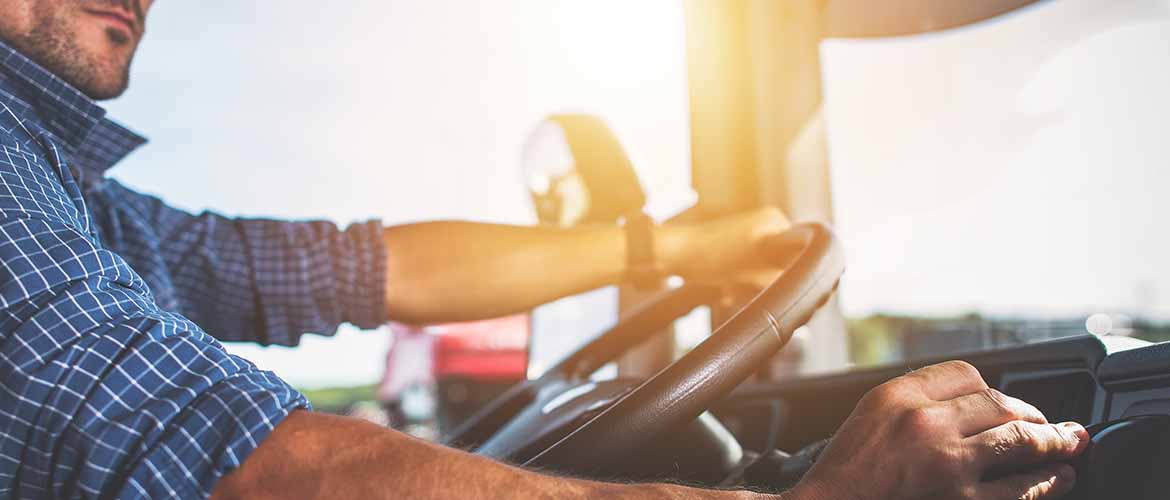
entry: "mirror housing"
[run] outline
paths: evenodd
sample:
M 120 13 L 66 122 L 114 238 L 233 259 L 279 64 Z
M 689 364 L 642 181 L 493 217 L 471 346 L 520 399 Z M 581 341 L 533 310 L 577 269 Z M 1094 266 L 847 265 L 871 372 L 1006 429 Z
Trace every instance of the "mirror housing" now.
M 526 186 L 531 196 L 540 223 L 565 227 L 582 224 L 613 224 L 623 215 L 642 211 L 646 201 L 645 194 L 627 155 L 611 130 L 599 117 L 583 114 L 555 114 L 540 122 L 525 142 L 522 168 Z

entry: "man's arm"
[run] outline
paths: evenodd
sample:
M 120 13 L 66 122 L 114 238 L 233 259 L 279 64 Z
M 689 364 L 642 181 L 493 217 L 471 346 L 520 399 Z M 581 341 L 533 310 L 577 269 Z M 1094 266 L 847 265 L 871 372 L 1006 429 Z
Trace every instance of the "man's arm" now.
M 286 221 L 257 218 L 228 217 L 211 212 L 192 214 L 172 207 L 156 197 L 138 193 L 111 180 L 90 195 L 90 207 L 105 227 L 113 229 L 105 235 L 105 244 L 125 258 L 138 271 L 151 279 L 152 291 L 163 306 L 183 314 L 222 340 L 288 345 L 296 345 L 304 333 L 332 334 L 341 322 L 350 322 L 364 328 L 374 328 L 386 322 L 382 225 L 376 221 L 355 224 L 343 229 L 329 221 Z M 131 233 L 144 223 L 155 236 L 140 239 Z M 144 244 L 142 239 L 155 239 L 157 244 Z
M 786 500 L 970 500 L 1056 499 L 1071 489 L 1075 478 L 1071 467 L 1060 462 L 1073 458 L 1087 446 L 1087 434 L 1077 423 L 1050 425 L 1035 407 L 989 389 L 975 369 L 966 363 L 950 362 L 926 368 L 884 384 L 864 397 L 805 479 L 782 497 Z M 613 484 L 539 474 L 460 451 L 420 441 L 397 432 L 351 418 L 295 412 L 280 425 L 240 468 L 224 477 L 213 489 L 213 499 L 274 498 L 291 500 L 321 498 L 457 498 L 471 500 L 526 498 L 636 498 L 640 499 L 775 498 L 751 492 L 707 490 L 660 484 Z
M 293 345 L 304 332 L 331 334 L 342 321 L 370 329 L 390 319 L 419 324 L 491 318 L 519 312 L 559 298 L 621 281 L 627 263 L 624 231 L 618 227 L 550 228 L 463 222 L 431 222 L 381 228 L 376 222 L 354 224 L 344 230 L 327 221 L 288 221 L 226 217 L 210 212 L 192 214 L 170 207 L 160 199 L 135 192 L 111 180 L 94 196 L 92 209 L 111 227 L 130 227 L 144 220 L 159 237 L 158 247 L 144 247 L 136 240 L 123 241 L 111 234 L 107 243 L 139 270 L 170 287 L 153 291 L 160 297 L 175 297 L 173 307 L 223 340 Z M 662 226 L 655 231 L 656 260 L 670 273 L 702 278 L 719 277 L 747 268 L 762 267 L 754 242 L 788 228 L 788 220 L 776 209 L 766 208 L 699 224 Z
M 292 414 L 282 423 L 239 469 L 224 477 L 215 487 L 212 498 L 217 500 L 258 499 L 394 498 L 479 500 L 484 499 L 547 498 L 729 499 L 768 498 L 772 496 L 745 491 L 718 491 L 663 484 L 614 484 L 541 474 L 454 449 L 430 443 L 357 419 L 300 411 Z
M 620 281 L 626 270 L 626 241 L 622 228 L 602 226 L 565 229 L 458 222 L 433 222 L 390 227 L 384 231 L 387 258 L 386 275 L 386 301 L 391 318 L 418 324 L 496 317 L 527 310 L 543 303 Z M 661 226 L 655 231 L 656 258 L 668 273 L 691 277 L 724 279 L 736 272 L 767 265 L 758 254 L 756 243 L 765 236 L 776 234 L 790 226 L 787 220 L 777 209 L 765 208 L 698 224 Z

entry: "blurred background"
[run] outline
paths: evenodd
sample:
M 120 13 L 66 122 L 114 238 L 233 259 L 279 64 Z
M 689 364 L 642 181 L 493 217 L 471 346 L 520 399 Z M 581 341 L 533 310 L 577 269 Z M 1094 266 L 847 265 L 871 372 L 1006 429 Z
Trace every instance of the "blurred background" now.
M 842 2 L 703 2 L 674 0 L 352 1 L 343 7 L 308 1 L 256 2 L 160 2 L 154 7 L 126 96 L 108 104 L 113 116 L 153 141 L 111 172 L 114 177 L 187 210 L 211 209 L 233 215 L 328 219 L 343 224 L 377 217 L 387 224 L 448 218 L 523 224 L 537 221 L 520 172 L 524 140 L 543 116 L 580 111 L 602 117 L 622 143 L 647 193 L 647 212 L 661 221 L 706 198 L 702 177 L 751 167 L 750 193 L 730 192 L 731 205 L 774 201 L 801 220 L 831 221 L 847 247 L 849 266 L 833 321 L 823 321 L 786 362 L 807 373 L 1088 332 L 1165 339 L 1170 311 L 1170 238 L 1164 230 L 1170 172 L 1170 141 L 1164 137 L 1170 110 L 1170 2 L 1159 0 L 1049 0 L 967 26 L 873 37 L 864 22 L 832 17 Z M 508 367 L 503 373 L 474 372 L 502 387 L 548 363 L 618 317 L 618 290 L 607 289 L 562 301 L 503 323 L 362 332 L 345 325 L 334 337 L 306 336 L 297 348 L 233 345 L 228 348 L 305 389 L 318 408 L 355 410 L 385 392 L 437 385 L 436 374 L 471 369 L 464 365 L 422 366 L 420 380 L 388 381 L 394 338 L 416 353 L 503 350 L 503 357 L 475 370 Z M 474 406 L 466 385 L 423 393 L 397 413 L 425 415 L 444 397 Z M 675 326 L 682 349 L 702 339 L 721 313 L 703 310 Z M 511 340 L 487 349 L 474 340 L 485 328 Z M 452 331 L 469 331 L 466 341 L 435 341 Z
M 446 218 L 524 224 L 536 222 L 521 176 L 520 163 L 524 139 L 543 115 L 563 111 L 587 111 L 604 116 L 625 145 L 654 203 L 670 208 L 689 201 L 689 139 L 682 4 L 676 1 L 510 2 L 497 5 L 464 1 L 355 1 L 340 8 L 312 1 L 240 2 L 214 0 L 200 3 L 161 2 L 151 11 L 147 36 L 132 69 L 131 91 L 108 106 L 113 117 L 148 136 L 152 141 L 111 172 L 115 177 L 187 210 L 210 209 L 236 215 L 328 219 L 342 224 L 379 217 L 387 224 Z M 304 388 L 369 382 L 379 378 L 388 336 L 343 328 L 335 338 L 306 337 L 298 349 L 232 347 Z

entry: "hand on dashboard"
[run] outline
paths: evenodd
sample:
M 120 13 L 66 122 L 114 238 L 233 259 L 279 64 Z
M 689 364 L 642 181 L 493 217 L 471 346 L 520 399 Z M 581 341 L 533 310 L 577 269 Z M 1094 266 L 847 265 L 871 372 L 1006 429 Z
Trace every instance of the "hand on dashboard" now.
M 1083 452 L 1090 438 L 1082 426 L 1075 423 L 1050 424 L 1036 407 L 989 388 L 974 367 L 962 361 L 951 361 L 921 369 L 874 388 L 859 403 L 812 468 L 792 492 L 794 498 L 867 500 L 872 499 L 1056 499 L 1073 489 L 1075 470 L 1065 463 Z

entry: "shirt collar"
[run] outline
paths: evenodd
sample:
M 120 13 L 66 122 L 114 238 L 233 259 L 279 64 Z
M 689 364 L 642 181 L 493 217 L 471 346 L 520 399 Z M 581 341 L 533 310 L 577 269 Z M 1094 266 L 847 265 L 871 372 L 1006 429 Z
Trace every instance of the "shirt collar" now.
M 99 175 L 146 142 L 145 138 L 106 118 L 106 110 L 73 86 L 14 49 L 0 40 L 0 70 L 4 75 L 0 76 L 0 85 L 10 82 L 18 88 L 8 90 L 17 92 L 15 98 L 23 100 L 42 120 L 41 126 L 65 145 L 76 167 Z

